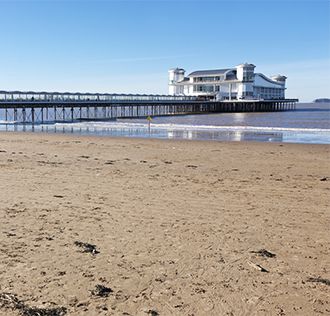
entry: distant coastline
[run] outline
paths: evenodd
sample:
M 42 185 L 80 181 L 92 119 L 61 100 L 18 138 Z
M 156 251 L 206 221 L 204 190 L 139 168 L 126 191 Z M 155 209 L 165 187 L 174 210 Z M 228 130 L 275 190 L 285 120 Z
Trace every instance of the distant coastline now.
M 312 102 L 317 103 L 330 103 L 330 98 L 319 98 L 317 99 L 316 99 Z

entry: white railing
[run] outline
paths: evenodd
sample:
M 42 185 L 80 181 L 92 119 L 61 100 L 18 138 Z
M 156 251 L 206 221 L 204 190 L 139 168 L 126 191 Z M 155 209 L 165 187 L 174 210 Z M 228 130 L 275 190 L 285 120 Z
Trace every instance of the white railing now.
M 193 96 L 182 96 L 160 95 L 134 94 L 124 94 L 80 93 L 72 93 L 64 92 L 66 93 L 54 92 L 38 92 L 6 91 L 0 91 L 0 102 L 8 102 L 12 101 L 17 102 L 39 102 L 71 102 L 75 101 L 79 102 L 84 101 L 104 101 L 102 102 L 111 101 L 192 101 L 197 99 Z

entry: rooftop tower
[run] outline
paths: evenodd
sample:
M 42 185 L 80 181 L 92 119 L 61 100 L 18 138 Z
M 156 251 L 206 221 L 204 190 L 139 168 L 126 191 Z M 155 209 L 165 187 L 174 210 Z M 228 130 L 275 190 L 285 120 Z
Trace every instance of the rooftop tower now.
M 181 68 L 173 68 L 168 71 L 169 75 L 169 95 L 178 95 L 183 93 L 183 87 L 179 86 L 176 86 L 176 82 L 177 83 L 184 80 L 185 72 L 185 70 Z

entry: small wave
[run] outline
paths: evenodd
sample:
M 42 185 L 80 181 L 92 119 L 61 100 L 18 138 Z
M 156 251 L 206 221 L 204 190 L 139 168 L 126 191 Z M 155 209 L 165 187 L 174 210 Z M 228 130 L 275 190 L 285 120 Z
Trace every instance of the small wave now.
M 17 124 L 17 121 L 0 120 L 0 124 L 3 125 Z
M 232 131 L 240 131 L 263 132 L 289 132 L 312 133 L 330 133 L 330 129 L 308 128 L 279 127 L 246 126 L 227 126 L 205 125 L 197 125 L 175 124 L 164 124 L 152 123 L 151 126 L 152 129 L 165 130 L 196 130 L 200 131 L 207 130 Z M 111 122 L 81 122 L 77 123 L 56 123 L 55 126 L 58 127 L 82 128 L 105 129 L 148 129 L 148 124 L 144 123 Z

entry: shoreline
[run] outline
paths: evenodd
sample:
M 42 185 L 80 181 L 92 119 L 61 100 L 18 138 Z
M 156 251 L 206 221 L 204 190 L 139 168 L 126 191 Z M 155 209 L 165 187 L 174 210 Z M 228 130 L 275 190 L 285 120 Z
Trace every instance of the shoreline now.
M 330 149 L 329 145 L 278 143 L 207 141 L 106 137 L 66 134 L 2 132 L 0 136 L 0 166 L 1 170 L 0 193 L 0 248 L 0 315 L 17 316 L 19 311 L 1 307 L 1 293 L 13 293 L 29 307 L 66 307 L 68 315 L 146 315 L 156 312 L 160 315 L 224 315 L 228 314 L 269 315 L 309 315 L 330 310 L 326 280 L 330 280 L 329 193 L 329 161 Z M 95 289 L 98 284 L 112 289 L 107 298 L 98 296 Z M 95 245 L 97 252 L 84 252 L 79 243 Z M 262 255 L 263 249 L 276 256 Z
M 293 136 L 295 131 L 289 131 L 283 130 L 282 132 L 275 130 L 269 130 L 262 131 L 245 129 L 247 130 L 229 130 L 225 129 L 217 131 L 211 129 L 199 130 L 187 130 L 183 129 L 171 130 L 153 128 L 150 136 L 145 128 L 138 132 L 134 131 L 134 129 L 130 132 L 124 129 L 114 128 L 99 128 L 97 132 L 96 131 L 90 132 L 88 127 L 83 131 L 73 131 L 72 127 L 59 131 L 53 130 L 54 125 L 48 125 L 53 129 L 49 130 L 47 125 L 46 130 L 37 130 L 31 131 L 31 126 L 28 126 L 28 130 L 17 131 L 13 130 L 8 131 L 0 130 L 0 133 L 6 134 L 7 133 L 21 134 L 22 133 L 30 135 L 35 134 L 58 135 L 70 135 L 74 137 L 82 136 L 87 137 L 96 137 L 122 139 L 146 139 L 182 141 L 224 142 L 225 143 L 237 142 L 250 143 L 273 143 L 290 144 L 323 145 L 329 145 L 330 141 L 323 134 L 330 132 L 327 130 L 320 130 L 316 140 L 313 136 L 318 132 L 301 133 L 301 136 Z M 192 137 L 187 137 L 186 132 L 191 132 L 195 135 Z M 283 137 L 289 138 L 283 141 Z M 178 134 L 173 137 L 172 134 Z M 293 133 L 291 137 L 289 133 Z
M 20 131 L 0 131 L 0 140 L 2 135 L 13 135 L 17 136 L 21 135 L 41 137 L 39 136 L 43 135 L 53 137 L 81 138 L 102 139 L 117 140 L 128 141 L 133 140 L 163 142 L 169 142 L 198 143 L 206 143 L 210 144 L 219 143 L 230 145 L 228 144 L 243 144 L 260 145 L 264 144 L 265 146 L 270 145 L 270 146 L 274 145 L 303 146 L 324 146 L 330 148 L 330 144 L 322 143 L 307 143 L 272 141 L 262 141 L 244 140 L 234 141 L 211 139 L 194 139 L 172 138 L 143 137 L 135 136 L 124 136 L 102 135 L 89 134 L 79 133 L 46 132 L 40 131 L 33 131 L 35 132 L 27 131 L 22 132 Z

